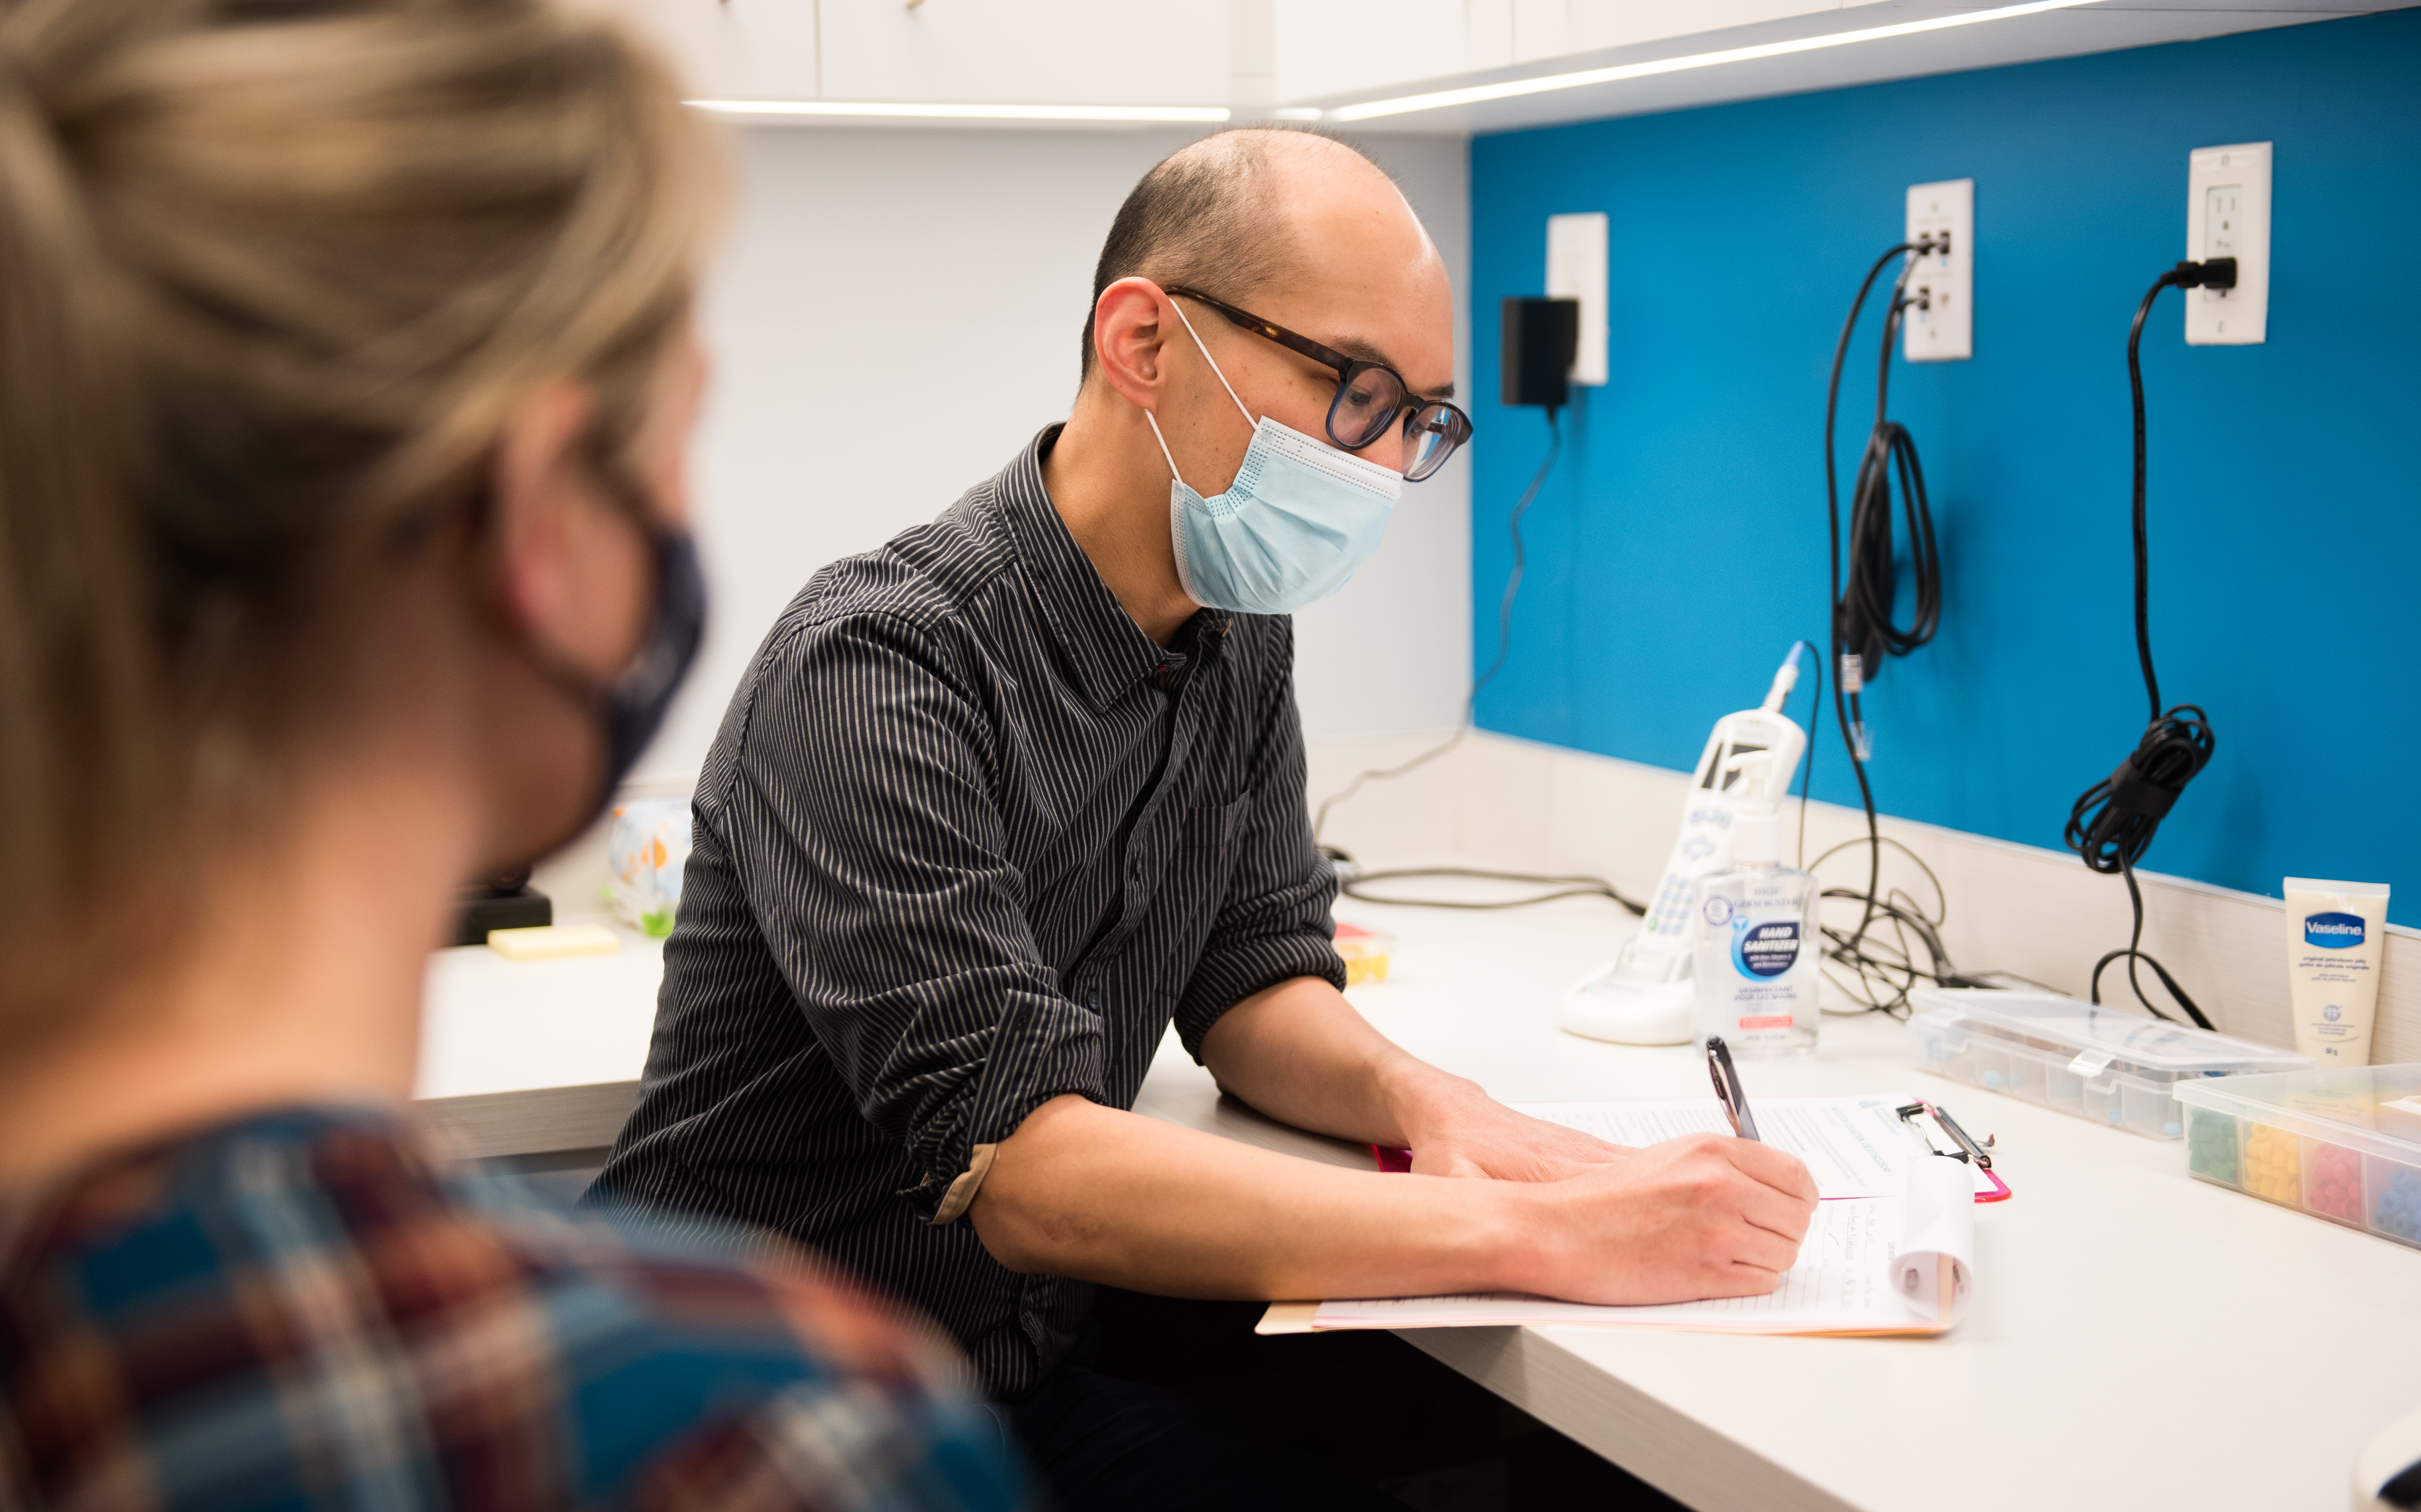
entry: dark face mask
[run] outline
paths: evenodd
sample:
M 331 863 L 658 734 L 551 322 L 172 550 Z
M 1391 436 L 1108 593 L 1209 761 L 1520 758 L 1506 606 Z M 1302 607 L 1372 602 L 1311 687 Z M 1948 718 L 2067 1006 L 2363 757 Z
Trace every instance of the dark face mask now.
M 658 526 L 635 501 L 628 507 L 629 518 L 648 542 L 653 563 L 652 602 L 648 628 L 634 655 L 621 672 L 603 681 L 539 647 L 528 647 L 539 670 L 570 698 L 593 709 L 605 748 L 600 785 L 569 830 L 538 850 L 540 857 L 568 844 L 609 809 L 614 796 L 659 729 L 689 670 L 701 643 L 706 615 L 706 588 L 693 538 L 685 531 Z
M 657 731 L 694 662 L 702 639 L 706 615 L 706 588 L 693 537 L 687 531 L 650 531 L 655 567 L 654 605 L 648 629 L 636 655 L 620 676 L 601 690 L 599 699 L 607 749 L 603 785 L 588 815 L 589 821 L 602 814 Z

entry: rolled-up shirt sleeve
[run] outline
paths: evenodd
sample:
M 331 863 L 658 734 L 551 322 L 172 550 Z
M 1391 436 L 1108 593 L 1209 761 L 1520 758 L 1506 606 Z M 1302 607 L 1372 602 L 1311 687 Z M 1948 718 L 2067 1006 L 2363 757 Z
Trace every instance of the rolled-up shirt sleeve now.
M 1068 1092 L 1103 1100 L 1101 1021 L 1063 996 L 1032 935 L 988 771 L 993 731 L 943 642 L 904 616 L 857 615 L 798 627 L 767 652 L 723 803 L 699 818 L 719 827 L 758 925 L 811 1029 L 851 1089 L 863 1116 L 909 1152 L 925 1177 L 918 1192 L 929 1220 L 948 1223 L 971 1201 L 995 1147 L 1040 1103 Z
M 1267 693 L 1258 725 L 1263 732 L 1231 830 L 1235 856 L 1213 927 L 1177 1006 L 1174 1021 L 1183 1046 L 1198 1063 L 1204 1035 L 1235 1004 L 1269 987 L 1299 976 L 1320 977 L 1342 990 L 1347 977 L 1335 947 L 1331 909 L 1338 886 L 1334 869 L 1314 842 L 1305 803 L 1306 760 L 1291 675 L 1291 623 L 1281 619 L 1273 624 L 1279 664 L 1258 683 Z

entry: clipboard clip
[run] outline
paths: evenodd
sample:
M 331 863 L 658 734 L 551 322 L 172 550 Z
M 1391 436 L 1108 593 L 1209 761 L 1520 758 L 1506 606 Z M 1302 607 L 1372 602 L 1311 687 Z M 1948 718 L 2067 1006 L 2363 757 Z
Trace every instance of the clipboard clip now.
M 2002 1201 L 2014 1194 L 1993 1169 L 1991 1150 L 1996 1146 L 1996 1136 L 1989 1135 L 1979 1144 L 1945 1110 L 1929 1101 L 1919 1100 L 1897 1109 L 1898 1119 L 1914 1131 L 1933 1155 L 1973 1164 L 1983 1173 L 1993 1191 L 1976 1195 L 1976 1202 Z M 1934 1137 L 1937 1132 L 1949 1142 L 1951 1148 L 1944 1149 Z

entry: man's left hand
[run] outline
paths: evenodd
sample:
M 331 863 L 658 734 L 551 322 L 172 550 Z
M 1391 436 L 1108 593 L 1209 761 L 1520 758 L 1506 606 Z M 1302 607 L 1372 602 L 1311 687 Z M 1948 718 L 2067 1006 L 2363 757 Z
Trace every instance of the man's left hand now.
M 1476 1084 L 1454 1079 L 1418 1098 L 1418 1106 L 1404 1117 L 1414 1174 L 1529 1181 L 1554 1181 L 1632 1158 L 1637 1151 L 1518 1112 L 1487 1097 Z

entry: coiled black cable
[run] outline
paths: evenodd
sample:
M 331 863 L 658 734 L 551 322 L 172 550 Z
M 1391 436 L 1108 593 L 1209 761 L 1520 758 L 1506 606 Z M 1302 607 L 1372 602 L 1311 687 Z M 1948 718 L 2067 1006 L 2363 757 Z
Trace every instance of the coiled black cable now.
M 2079 796 L 2064 831 L 2065 843 L 2095 872 L 2124 876 L 2133 912 L 2130 944 L 2101 956 L 2092 974 L 2089 997 L 2098 1005 L 2101 975 L 2110 963 L 2126 959 L 2130 985 L 2144 1008 L 2160 1018 L 2171 1017 L 2146 994 L 2135 973 L 2138 962 L 2148 966 L 2195 1024 L 2210 1030 L 2211 1021 L 2160 962 L 2140 949 L 2144 920 L 2142 895 L 2132 872 L 2186 785 L 2210 761 L 2216 739 L 2204 709 L 2189 703 L 2163 709 L 2151 650 L 2148 622 L 2148 542 L 2147 518 L 2148 427 L 2139 347 L 2144 325 L 2160 293 L 2167 288 L 2234 287 L 2236 259 L 2220 258 L 2203 262 L 2182 261 L 2155 280 L 2136 310 L 2126 347 L 2133 418 L 2132 527 L 2135 631 L 2140 666 L 2148 697 L 2149 721 L 2135 748 L 2110 774 Z
M 1845 647 L 1859 656 L 1865 677 L 1878 674 L 1885 655 L 1906 655 L 1932 639 L 1939 626 L 1942 597 L 1940 561 L 1922 468 L 1911 431 L 1887 416 L 1887 396 L 1893 349 L 1910 303 L 1905 290 L 1917 258 L 1934 250 L 1934 242 L 1913 243 L 1886 309 L 1878 370 L 1875 422 L 1852 484 L 1849 545 L 1849 571 L 1842 606 Z M 1893 501 L 1895 475 L 1908 531 L 1911 576 L 1915 598 L 1914 616 L 1904 628 L 1893 620 L 1897 589 Z
M 1866 979 L 1870 933 L 1897 911 L 1882 885 L 1882 839 L 1866 762 L 1860 688 L 1878 663 L 1882 651 L 1867 648 L 1879 625 L 1889 630 L 1893 583 L 1889 483 L 1893 459 L 1905 454 L 1910 470 L 1900 491 L 1913 511 L 1923 506 L 1921 469 L 1915 469 L 1913 442 L 1884 415 L 1891 349 L 1914 258 L 1947 247 L 1929 236 L 1897 244 L 1879 257 L 1865 275 L 1838 337 L 1828 383 L 1823 437 L 1829 549 L 1830 655 L 1835 672 L 1834 711 L 1857 784 L 1867 822 L 1869 871 L 1859 924 L 1849 931 L 1827 930 L 1829 955 Z M 1875 282 L 1893 258 L 1912 254 L 1893 289 L 1881 354 L 1877 427 L 1870 436 L 1853 492 L 1850 586 L 1844 587 L 1835 433 L 1839 391 L 1851 339 Z M 1939 582 L 1929 514 L 1912 513 L 1912 534 L 1919 539 L 1928 571 L 1918 582 L 1921 639 L 1906 641 L 1908 649 L 1930 638 L 1939 616 Z M 1907 1002 L 1903 992 L 1861 1000 L 1865 1011 L 1894 1011 Z M 1858 659 L 1859 678 L 1844 676 L 1853 654 Z M 1844 889 L 1828 892 L 1831 896 L 1857 898 L 1862 896 Z M 1918 483 L 1913 494 L 1906 484 L 1911 477 Z

